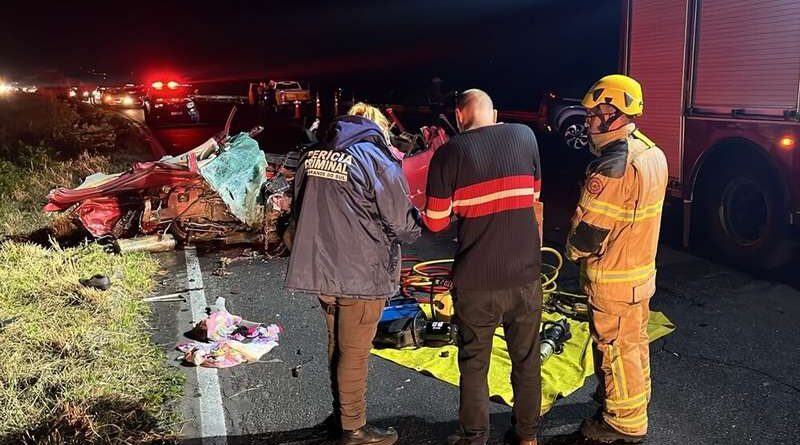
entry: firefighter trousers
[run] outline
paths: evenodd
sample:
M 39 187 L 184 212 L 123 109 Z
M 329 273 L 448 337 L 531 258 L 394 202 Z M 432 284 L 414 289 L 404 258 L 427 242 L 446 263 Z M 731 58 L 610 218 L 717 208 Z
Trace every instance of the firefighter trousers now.
M 646 434 L 648 425 L 647 408 L 651 394 L 651 388 L 649 358 L 649 340 L 647 331 L 650 298 L 634 303 L 621 302 L 599 296 L 592 296 L 590 300 L 590 324 L 594 345 L 595 370 L 599 381 L 599 392 L 602 396 L 602 418 L 608 425 L 624 434 L 639 436 Z

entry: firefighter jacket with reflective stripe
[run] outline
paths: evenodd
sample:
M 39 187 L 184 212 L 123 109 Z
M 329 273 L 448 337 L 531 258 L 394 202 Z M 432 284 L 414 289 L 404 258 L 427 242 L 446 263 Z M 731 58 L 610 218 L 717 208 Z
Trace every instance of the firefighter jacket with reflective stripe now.
M 582 289 L 588 296 L 632 303 L 651 297 L 655 291 L 655 264 L 662 210 L 668 178 L 668 166 L 663 152 L 631 125 L 621 128 L 621 137 L 602 148 L 599 157 L 588 166 L 586 179 L 567 242 L 567 256 L 574 261 L 580 260 Z

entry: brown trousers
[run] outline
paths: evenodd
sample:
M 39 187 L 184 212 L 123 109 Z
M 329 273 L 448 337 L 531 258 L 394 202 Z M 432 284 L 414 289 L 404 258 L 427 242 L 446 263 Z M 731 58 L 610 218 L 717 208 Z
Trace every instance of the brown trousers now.
M 328 359 L 334 412 L 339 414 L 343 430 L 358 430 L 366 424 L 366 391 L 369 355 L 385 303 L 383 299 L 376 300 L 321 296 L 320 301 L 325 316 L 328 333 Z
M 606 423 L 620 432 L 631 435 L 646 435 L 648 426 L 647 409 L 651 394 L 651 388 L 649 358 L 649 339 L 647 331 L 650 299 L 644 299 L 636 303 L 620 302 L 593 296 L 590 300 L 590 325 L 595 347 L 595 367 L 600 386 L 604 393 L 602 415 Z
M 489 435 L 489 389 L 487 376 L 496 328 L 502 324 L 509 355 L 512 363 L 511 380 L 514 397 L 512 420 L 518 437 L 525 440 L 533 440 L 537 436 L 540 420 L 541 389 L 539 331 L 542 307 L 542 294 L 541 283 L 536 283 L 504 290 L 484 291 L 453 290 L 459 347 L 458 361 L 460 373 L 460 402 L 459 417 L 462 433 L 470 445 L 485 445 Z

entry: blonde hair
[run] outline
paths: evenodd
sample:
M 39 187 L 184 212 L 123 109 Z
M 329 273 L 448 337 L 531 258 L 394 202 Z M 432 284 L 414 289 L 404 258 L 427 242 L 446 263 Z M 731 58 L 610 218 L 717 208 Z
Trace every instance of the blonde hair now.
M 389 133 L 390 123 L 387 117 L 376 107 L 367 104 L 363 102 L 358 102 L 350 108 L 347 114 L 352 115 L 360 116 L 370 120 L 377 124 L 381 129 L 388 143 L 389 139 Z

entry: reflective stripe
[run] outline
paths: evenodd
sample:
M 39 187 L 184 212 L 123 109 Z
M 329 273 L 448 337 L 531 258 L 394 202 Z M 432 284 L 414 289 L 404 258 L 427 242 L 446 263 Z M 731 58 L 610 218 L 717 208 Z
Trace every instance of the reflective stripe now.
M 648 149 L 654 147 L 656 144 L 640 131 L 640 130 L 637 129 L 633 131 L 632 135 L 637 139 L 641 141 L 646 145 Z
M 599 208 L 605 208 L 609 210 L 618 213 L 631 212 L 634 210 L 631 208 L 625 208 L 617 205 L 610 202 L 604 201 L 592 197 L 588 194 L 589 198 L 583 199 L 581 204 L 588 206 L 595 205 Z M 588 197 L 584 194 L 584 198 Z
M 618 366 L 621 378 L 622 392 L 621 390 L 622 398 L 624 399 L 629 397 L 628 387 L 627 382 L 626 375 L 624 367 L 624 360 L 622 356 L 621 349 L 616 351 L 618 362 Z
M 647 207 L 641 209 L 637 209 L 636 214 L 634 218 L 635 221 L 640 221 L 644 220 L 658 217 L 662 214 L 663 202 L 659 202 L 657 206 L 655 205 Z
M 647 411 L 637 416 L 628 418 L 624 418 L 608 416 L 604 416 L 605 421 L 613 426 L 617 426 L 621 428 L 630 429 L 634 429 L 639 428 L 646 427 L 647 423 Z
M 601 268 L 588 266 L 584 268 L 584 275 L 591 282 L 600 284 L 633 282 L 648 279 L 655 273 L 655 261 L 649 264 L 638 268 L 625 270 L 606 270 Z
M 632 409 L 637 408 L 647 403 L 648 395 L 646 391 L 636 396 L 621 400 L 616 400 L 606 399 L 606 409 L 611 410 L 628 409 Z
M 608 202 L 595 199 L 583 199 L 581 205 L 587 211 L 597 213 L 619 222 L 631 222 L 644 220 L 660 216 L 662 212 L 663 204 L 663 200 L 640 208 L 623 208 Z
M 607 202 L 595 199 L 588 199 L 580 204 L 588 211 L 597 213 L 619 221 L 633 221 L 634 209 L 626 209 Z
M 627 398 L 626 389 L 622 380 L 620 379 L 623 374 L 620 370 L 622 364 L 622 360 L 614 346 L 610 344 L 608 346 L 612 376 L 614 383 L 614 392 L 618 399 L 623 399 Z

